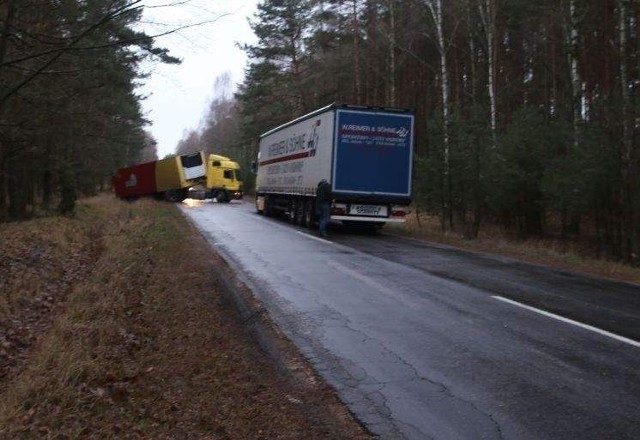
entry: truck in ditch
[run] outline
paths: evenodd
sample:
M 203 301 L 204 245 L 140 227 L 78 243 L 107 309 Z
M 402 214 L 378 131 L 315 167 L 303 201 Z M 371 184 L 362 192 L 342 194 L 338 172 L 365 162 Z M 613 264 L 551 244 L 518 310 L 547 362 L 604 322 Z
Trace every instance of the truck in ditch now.
M 386 223 L 405 221 L 411 199 L 412 166 L 414 141 L 414 114 L 408 110 L 340 105 L 330 105 L 268 131 L 260 137 L 258 159 L 256 163 L 256 211 L 268 216 L 278 212 L 286 214 L 292 223 L 313 227 L 316 222 L 316 187 L 323 178 L 332 184 L 331 221 L 380 227 Z
M 180 202 L 189 197 L 197 199 L 215 199 L 219 202 L 228 202 L 233 199 L 241 199 L 243 195 L 242 183 L 239 177 L 239 164 L 226 157 L 214 154 L 207 155 L 202 151 L 199 152 L 173 156 L 120 169 L 112 176 L 112 183 L 116 196 L 128 200 L 133 200 L 143 196 L 151 196 L 173 202 Z

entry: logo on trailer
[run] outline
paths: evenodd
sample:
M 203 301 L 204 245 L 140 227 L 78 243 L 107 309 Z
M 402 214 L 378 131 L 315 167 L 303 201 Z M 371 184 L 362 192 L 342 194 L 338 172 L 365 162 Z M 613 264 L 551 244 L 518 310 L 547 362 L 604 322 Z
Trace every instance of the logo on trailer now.
M 319 118 L 314 124 L 307 144 L 307 148 L 309 152 L 309 157 L 314 157 L 316 153 L 317 147 L 319 140 L 319 127 L 322 122 Z
M 262 166 L 283 162 L 287 162 L 315 156 L 319 143 L 321 119 L 317 119 L 312 126 L 310 132 L 302 134 L 295 133 L 287 138 L 280 140 L 269 145 L 266 151 L 268 159 L 260 161 L 257 165 Z
M 125 187 L 127 188 L 131 188 L 136 186 L 137 184 L 137 179 L 135 175 L 136 174 L 131 174 L 128 180 L 125 181 Z
M 401 127 L 401 128 L 397 130 L 397 135 L 402 138 L 406 138 L 409 133 L 409 131 L 407 128 L 403 127 Z

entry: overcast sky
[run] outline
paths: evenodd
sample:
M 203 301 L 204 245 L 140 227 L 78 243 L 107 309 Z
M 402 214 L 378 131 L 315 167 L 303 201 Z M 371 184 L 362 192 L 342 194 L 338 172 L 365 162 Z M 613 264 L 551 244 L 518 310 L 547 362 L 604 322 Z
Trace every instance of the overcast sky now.
M 154 0 L 145 0 L 144 29 L 149 35 L 156 35 L 178 27 L 208 21 L 212 22 L 180 31 L 157 39 L 156 45 L 170 49 L 170 54 L 182 59 L 182 64 L 175 66 L 156 64 L 143 64 L 143 71 L 151 74 L 137 91 L 148 97 L 143 103 L 143 112 L 152 123 L 149 129 L 158 142 L 158 157 L 174 153 L 175 148 L 185 131 L 198 127 L 214 94 L 214 85 L 216 78 L 228 71 L 234 84 L 241 83 L 247 60 L 245 54 L 236 44 L 255 43 L 255 38 L 248 24 L 247 17 L 253 17 L 258 0 L 193 0 L 185 2 Z

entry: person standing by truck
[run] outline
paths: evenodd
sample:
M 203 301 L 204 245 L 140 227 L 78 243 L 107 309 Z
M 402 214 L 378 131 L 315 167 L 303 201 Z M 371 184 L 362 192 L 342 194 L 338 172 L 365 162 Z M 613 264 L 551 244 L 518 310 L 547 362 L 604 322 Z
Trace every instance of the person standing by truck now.
M 319 217 L 319 232 L 322 237 L 327 237 L 327 225 L 330 219 L 330 207 L 332 199 L 332 193 L 331 184 L 326 179 L 322 179 L 318 184 L 316 191 L 316 199 Z

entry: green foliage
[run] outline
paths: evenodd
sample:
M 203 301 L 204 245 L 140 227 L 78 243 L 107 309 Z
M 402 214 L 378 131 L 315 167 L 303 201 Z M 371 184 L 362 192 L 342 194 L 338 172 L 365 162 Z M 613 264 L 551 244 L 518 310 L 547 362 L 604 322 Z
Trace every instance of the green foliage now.
M 306 110 L 305 93 L 301 83 L 302 67 L 302 60 L 304 48 L 304 38 L 308 28 L 310 17 L 310 2 L 306 0 L 264 0 L 258 4 L 255 20 L 250 23 L 251 27 L 258 39 L 258 44 L 244 47 L 251 59 L 258 60 L 258 67 L 254 70 L 247 72 L 250 84 L 253 76 L 266 82 L 269 92 L 268 98 L 273 103 L 279 102 L 291 108 L 290 113 L 295 114 Z
M 70 215 L 74 213 L 77 197 L 76 185 L 74 181 L 74 177 L 72 173 L 67 170 L 62 174 L 60 181 L 60 193 L 59 210 L 62 215 Z
M 450 143 L 450 172 L 452 176 L 452 197 L 453 209 L 459 212 L 463 222 L 467 222 L 466 214 L 471 213 L 479 215 L 485 209 L 487 190 L 485 179 L 491 150 L 491 133 L 484 119 L 484 113 L 480 107 L 471 107 L 467 113 L 456 112 L 452 117 L 450 123 L 451 134 Z
M 427 125 L 430 135 L 430 149 L 425 153 L 416 155 L 414 164 L 413 183 L 413 192 L 415 202 L 420 205 L 421 210 L 436 214 L 441 212 L 443 200 L 445 196 L 443 149 L 443 143 L 442 122 L 440 118 L 430 118 Z
M 451 221 L 450 226 L 460 223 L 466 230 L 479 220 L 486 208 L 487 186 L 485 174 L 488 165 L 491 139 L 490 133 L 479 108 L 472 108 L 467 114 L 455 113 L 450 120 L 449 155 L 449 169 L 445 173 L 444 152 L 444 137 L 442 117 L 434 117 L 429 120 L 428 128 L 430 144 L 429 154 L 417 156 L 414 184 L 415 200 L 423 209 L 433 214 L 440 214 Z
M 250 65 L 246 72 L 245 80 L 237 95 L 240 106 L 241 115 L 243 120 L 242 124 L 246 129 L 246 138 L 255 141 L 260 134 L 294 117 L 295 113 L 286 99 L 280 99 L 276 94 L 284 80 L 280 73 L 274 65 L 268 62 L 263 62 Z
M 587 123 L 583 125 L 584 134 L 582 143 L 574 153 L 575 161 L 571 165 L 574 169 L 580 167 L 575 173 L 578 177 L 576 187 L 576 201 L 573 209 L 581 213 L 597 212 L 605 207 L 614 206 L 619 197 L 618 193 L 623 184 L 621 171 L 623 166 L 621 146 L 612 135 L 608 128 L 595 121 Z
M 431 213 L 439 213 L 441 209 L 442 200 L 444 192 L 443 188 L 442 171 L 442 161 L 433 156 L 429 157 L 419 155 L 415 157 L 414 168 L 413 195 L 415 203 L 419 205 L 421 211 L 424 210 Z
M 549 116 L 539 109 L 525 106 L 515 112 L 512 120 L 501 139 L 498 147 L 491 156 L 489 176 L 489 192 L 488 204 L 491 211 L 514 223 L 521 234 L 526 236 L 535 235 L 540 236 L 544 234 L 545 215 L 549 206 L 557 205 L 563 196 L 572 193 L 571 182 L 576 176 L 561 174 L 567 171 L 563 165 L 564 159 L 555 157 L 563 151 L 570 140 L 566 126 Z M 562 193 L 551 192 L 548 190 L 562 188 Z

